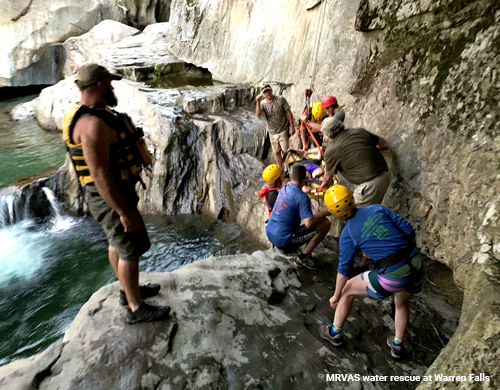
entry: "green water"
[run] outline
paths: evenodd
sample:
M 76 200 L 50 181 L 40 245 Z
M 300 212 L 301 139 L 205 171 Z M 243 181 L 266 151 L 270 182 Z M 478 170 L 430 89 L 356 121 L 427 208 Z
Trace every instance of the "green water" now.
M 20 122 L 13 122 L 10 115 L 11 109 L 18 104 L 26 102 L 34 99 L 36 95 L 26 97 L 4 100 L 0 101 L 0 186 L 6 186 L 20 179 L 46 171 L 51 168 L 61 165 L 64 162 L 65 150 L 63 142 L 59 133 L 49 133 L 42 130 L 37 124 L 34 118 Z
M 107 258 L 107 240 L 99 225 L 91 219 L 74 218 L 59 216 L 42 225 L 32 220 L 27 220 L 0 230 L 0 307 L 0 365 L 16 359 L 36 354 L 63 336 L 81 307 L 97 289 L 116 280 Z M 252 252 L 262 249 L 256 241 L 233 224 L 221 222 L 206 216 L 198 215 L 169 216 L 145 216 L 145 221 L 150 235 L 152 247 L 141 260 L 139 270 L 149 272 L 165 272 L 177 269 L 196 260 L 210 257 Z
M 54 217 L 44 223 L 30 219 L 0 229 L 0 365 L 38 353 L 55 341 L 61 339 L 83 304 L 101 287 L 116 280 L 107 258 L 107 240 L 99 225 L 91 219 L 72 218 L 55 211 Z M 239 229 L 236 225 L 221 222 L 203 215 L 182 215 L 173 217 L 157 216 L 144 216 L 153 247 L 141 259 L 139 270 L 149 272 L 166 272 L 175 270 L 198 259 L 242 253 L 251 253 L 262 248 L 252 237 Z M 34 119 L 15 123 L 11 120 L 9 112 L 17 104 L 33 99 L 35 96 L 0 101 L 0 187 L 9 185 L 19 179 L 44 172 L 63 163 L 65 149 L 59 133 L 53 134 L 45 132 L 38 127 Z M 204 76 L 186 74 L 171 83 L 212 83 L 211 79 Z M 0 201 L 9 203 L 9 195 L 0 195 Z

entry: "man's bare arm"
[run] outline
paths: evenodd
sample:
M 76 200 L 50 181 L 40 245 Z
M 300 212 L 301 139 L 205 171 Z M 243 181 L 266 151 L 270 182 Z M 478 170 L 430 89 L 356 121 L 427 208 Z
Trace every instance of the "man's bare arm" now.
M 313 133 L 320 132 L 321 130 L 321 124 L 316 123 L 309 121 L 306 122 L 306 123 L 311 129 Z
M 316 214 L 309 218 L 304 219 L 304 225 L 308 228 L 313 228 L 319 225 L 323 219 L 327 218 L 326 217 L 331 215 L 331 214 L 327 209 Z
M 290 127 L 294 130 L 290 131 L 290 135 L 293 135 L 295 132 L 295 128 L 293 120 L 293 116 L 290 109 L 287 109 L 286 111 L 286 115 L 289 122 L 289 127 Z
M 263 112 L 261 105 L 262 95 L 258 95 L 256 99 L 256 104 L 255 115 L 258 117 L 262 116 Z
M 111 132 L 104 122 L 100 119 L 94 116 L 89 116 L 81 119 L 77 124 L 75 128 L 75 134 L 78 133 L 82 148 L 85 160 L 88 165 L 90 173 L 99 194 L 110 207 L 117 212 L 126 231 L 132 231 L 141 228 L 143 224 L 142 219 L 128 200 L 123 197 L 119 190 L 117 180 L 110 172 L 109 149 L 111 142 Z

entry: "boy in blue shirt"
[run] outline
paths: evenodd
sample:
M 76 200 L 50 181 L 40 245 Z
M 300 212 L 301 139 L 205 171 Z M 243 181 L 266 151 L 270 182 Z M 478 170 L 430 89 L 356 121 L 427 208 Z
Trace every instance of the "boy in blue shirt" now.
M 403 350 L 402 342 L 409 322 L 409 301 L 412 295 L 421 291 L 424 274 L 423 264 L 420 249 L 416 247 L 414 228 L 398 214 L 379 204 L 374 204 L 357 209 L 351 192 L 345 186 L 335 185 L 329 189 L 325 195 L 325 203 L 333 215 L 347 221 L 339 239 L 339 262 L 335 293 L 330 299 L 330 305 L 335 311 L 333 326 L 321 325 L 319 334 L 335 346 L 341 345 L 343 340 L 340 331 L 352 308 L 354 298 L 369 296 L 380 300 L 395 293 L 395 337 L 390 336 L 387 341 L 391 354 L 395 359 L 401 357 Z M 376 269 L 358 275 L 348 280 L 349 273 L 354 268 L 354 255 L 358 248 L 374 261 Z
M 287 253 L 293 252 L 305 245 L 302 251 L 297 257 L 294 264 L 299 267 L 305 267 L 311 269 L 317 269 L 316 260 L 312 257 L 311 253 L 316 246 L 322 241 L 330 229 L 331 224 L 327 217 L 332 214 L 327 210 L 313 215 L 311 209 L 311 203 L 309 198 L 301 189 L 306 183 L 306 168 L 302 165 L 296 164 L 292 166 L 290 174 L 290 183 L 281 189 L 278 195 L 266 228 L 266 233 L 269 240 L 273 245 Z M 305 224 L 300 224 L 302 220 Z

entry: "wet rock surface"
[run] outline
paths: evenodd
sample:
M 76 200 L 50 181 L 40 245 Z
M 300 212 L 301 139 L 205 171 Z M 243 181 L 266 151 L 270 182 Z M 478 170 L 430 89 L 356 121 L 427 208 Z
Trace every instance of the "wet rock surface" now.
M 39 389 L 84 389 L 103 388 L 126 389 L 186 389 L 232 388 L 245 389 L 268 388 L 304 389 L 365 388 L 414 389 L 417 383 L 407 382 L 326 382 L 326 374 L 397 375 L 422 375 L 455 329 L 460 313 L 427 289 L 412 302 L 410 331 L 407 340 L 412 356 L 411 360 L 394 361 L 385 343 L 386 335 L 393 333 L 390 302 L 380 302 L 366 298 L 356 300 L 352 316 L 344 327 L 347 342 L 345 346 L 336 348 L 320 338 L 317 329 L 321 323 L 331 323 L 333 312 L 329 307 L 328 300 L 333 292 L 338 251 L 336 241 L 329 241 L 318 250 L 318 257 L 324 262 L 321 271 L 298 270 L 291 264 L 292 258 L 283 256 L 275 250 L 202 260 L 170 273 L 141 275 L 141 282 L 156 282 L 162 286 L 160 294 L 148 301 L 158 304 L 171 305 L 173 312 L 171 319 L 160 323 L 124 325 L 125 309 L 119 306 L 117 282 L 102 288 L 84 305 L 65 336 L 62 346 L 56 346 L 56 359 L 45 359 L 46 369 L 35 368 L 33 358 L 22 360 L 0 368 L 0 383 L 27 383 L 39 372 Z M 21 385 L 10 389 L 28 388 Z

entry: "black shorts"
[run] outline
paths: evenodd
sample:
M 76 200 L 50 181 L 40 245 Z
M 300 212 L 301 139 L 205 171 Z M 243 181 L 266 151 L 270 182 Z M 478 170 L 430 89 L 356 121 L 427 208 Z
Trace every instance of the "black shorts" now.
M 95 187 L 87 185 L 85 188 L 85 195 L 87 204 L 92 217 L 98 221 L 103 229 L 108 239 L 109 246 L 114 247 L 118 253 L 120 259 L 127 261 L 138 261 L 139 257 L 149 250 L 151 246 L 147 231 L 145 227 L 133 232 L 125 232 L 119 216 L 101 197 Z M 120 192 L 129 200 L 134 207 L 136 207 L 139 199 L 133 186 L 129 188 L 120 188 Z
M 308 228 L 304 225 L 300 225 L 298 228 L 293 231 L 292 235 L 289 241 L 283 247 L 277 248 L 286 253 L 296 252 L 298 249 L 309 242 L 317 233 L 316 228 Z

